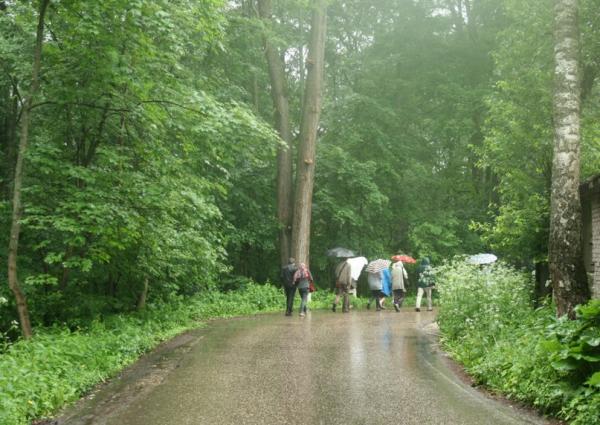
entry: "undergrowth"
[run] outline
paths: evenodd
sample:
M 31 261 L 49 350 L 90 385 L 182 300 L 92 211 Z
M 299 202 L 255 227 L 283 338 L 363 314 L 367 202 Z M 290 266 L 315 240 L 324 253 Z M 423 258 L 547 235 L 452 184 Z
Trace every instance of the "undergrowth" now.
M 125 315 L 115 315 L 100 321 L 94 321 L 75 331 L 62 327 L 38 330 L 30 341 L 21 340 L 9 345 L 5 341 L 0 359 L 0 425 L 27 425 L 32 419 L 50 416 L 66 404 L 78 399 L 95 385 L 108 379 L 139 358 L 141 354 L 153 348 L 160 343 L 186 330 L 201 326 L 202 321 L 216 318 L 255 314 L 261 312 L 281 310 L 284 303 L 281 290 L 269 285 L 248 284 L 240 290 L 224 293 L 212 292 L 186 299 L 178 298 L 166 303 L 148 305 L 144 312 Z
M 552 306 L 533 308 L 532 297 L 533 282 L 530 275 L 501 264 L 480 268 L 458 260 L 437 268 L 440 305 L 438 319 L 445 349 L 453 355 L 479 383 L 508 397 L 535 406 L 539 411 L 568 421 L 574 425 L 600 424 L 600 300 L 591 301 L 588 305 L 578 307 L 578 320 L 556 319 Z

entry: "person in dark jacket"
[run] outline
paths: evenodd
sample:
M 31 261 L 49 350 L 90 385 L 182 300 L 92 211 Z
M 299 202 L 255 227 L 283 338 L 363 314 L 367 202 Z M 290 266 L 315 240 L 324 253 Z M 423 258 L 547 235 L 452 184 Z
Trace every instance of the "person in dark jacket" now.
M 435 286 L 435 277 L 428 257 L 424 257 L 421 262 L 417 270 L 418 278 L 417 284 L 418 288 L 416 302 L 416 311 L 419 312 L 421 304 L 423 293 L 425 293 L 427 297 L 428 307 L 428 311 L 432 311 L 432 290 Z
M 294 283 L 294 275 L 297 270 L 294 258 L 289 258 L 288 264 L 281 269 L 281 276 L 282 284 L 286 297 L 286 316 L 291 316 L 293 309 L 293 304 L 296 291 L 296 287 Z
M 307 299 L 309 291 L 309 287 L 310 283 L 313 279 L 311 274 L 307 266 L 303 263 L 301 263 L 298 268 L 294 275 L 294 283 L 298 289 L 298 291 L 301 297 L 300 313 L 300 317 L 304 317 L 307 312 Z

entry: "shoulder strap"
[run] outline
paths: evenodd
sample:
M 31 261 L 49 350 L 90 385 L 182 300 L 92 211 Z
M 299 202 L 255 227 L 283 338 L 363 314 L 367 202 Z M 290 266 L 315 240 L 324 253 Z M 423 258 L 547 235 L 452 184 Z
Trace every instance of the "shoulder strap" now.
M 346 262 L 344 262 L 344 266 L 340 269 L 336 277 L 336 280 L 339 280 L 340 277 L 343 272 L 349 264 Z

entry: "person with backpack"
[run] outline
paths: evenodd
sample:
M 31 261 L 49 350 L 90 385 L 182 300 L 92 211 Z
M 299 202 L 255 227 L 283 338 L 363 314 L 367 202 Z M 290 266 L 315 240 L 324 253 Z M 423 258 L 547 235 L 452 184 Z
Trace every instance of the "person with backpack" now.
M 293 306 L 296 291 L 296 287 L 294 284 L 294 274 L 296 273 L 297 269 L 294 258 L 289 258 L 288 264 L 281 269 L 281 276 L 282 284 L 286 298 L 286 316 L 292 316 Z
M 337 305 L 341 297 L 343 297 L 342 312 L 349 312 L 349 291 L 353 285 L 353 281 L 351 273 L 351 266 L 347 260 L 345 260 L 337 265 L 335 269 L 336 291 L 336 295 L 332 307 L 332 311 L 336 312 Z
M 307 301 L 309 290 L 310 283 L 313 281 L 312 275 L 305 263 L 301 263 L 298 268 L 294 274 L 293 280 L 294 284 L 298 289 L 298 291 L 301 297 L 300 312 L 300 317 L 304 317 L 307 312 Z
M 417 270 L 418 275 L 418 279 L 417 286 L 418 286 L 416 302 L 416 311 L 420 313 L 420 309 L 423 293 L 426 293 L 428 305 L 428 311 L 432 311 L 432 291 L 435 285 L 435 277 L 428 257 L 424 257 L 421 262 Z

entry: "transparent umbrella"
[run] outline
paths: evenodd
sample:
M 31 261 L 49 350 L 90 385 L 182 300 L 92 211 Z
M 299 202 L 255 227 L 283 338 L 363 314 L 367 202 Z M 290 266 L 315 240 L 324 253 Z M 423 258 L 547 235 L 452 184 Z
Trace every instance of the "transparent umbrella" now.
M 470 256 L 467 260 L 468 263 L 476 265 L 482 265 L 494 263 L 496 260 L 497 262 L 497 258 L 498 257 L 493 254 L 487 253 L 482 253 Z
M 341 247 L 334 247 L 336 248 L 329 249 L 327 252 L 327 256 L 339 258 L 348 258 L 355 257 L 357 254 L 353 251 L 349 249 Z

